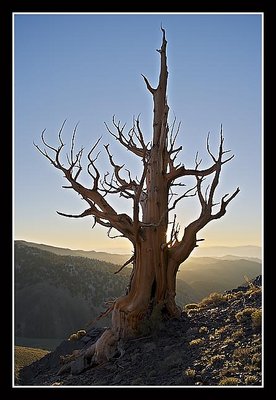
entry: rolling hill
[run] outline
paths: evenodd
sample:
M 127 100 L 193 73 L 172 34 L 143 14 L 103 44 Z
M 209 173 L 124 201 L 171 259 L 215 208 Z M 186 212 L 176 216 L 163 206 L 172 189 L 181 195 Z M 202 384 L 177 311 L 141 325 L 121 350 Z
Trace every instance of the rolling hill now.
M 42 244 L 32 242 L 28 242 L 23 240 L 17 240 L 16 243 L 24 245 L 29 247 L 36 248 L 47 251 L 53 253 L 57 255 L 66 256 L 71 256 L 84 257 L 97 260 L 102 261 L 109 263 L 120 265 L 127 261 L 131 256 L 128 254 L 115 254 L 104 252 L 98 252 L 93 250 L 91 251 L 78 250 L 74 250 L 67 248 L 63 248 Z
M 15 365 L 15 381 L 18 385 L 19 381 L 19 374 L 21 369 L 27 366 L 40 359 L 49 353 L 49 351 L 44 350 L 25 347 L 19 346 L 15 346 L 15 361 L 14 359 Z
M 129 271 L 124 271 L 119 275 L 113 275 L 118 266 L 101 261 L 82 257 L 62 256 L 43 250 L 31 247 L 20 242 L 15 244 L 15 336 L 31 338 L 63 338 L 69 335 L 76 329 L 87 324 L 98 316 L 105 308 L 104 301 L 124 293 L 128 282 Z
M 127 256 L 104 253 L 77 251 L 21 241 L 15 241 L 15 336 L 19 338 L 17 344 L 27 342 L 29 346 L 39 343 L 39 338 L 60 339 L 68 337 L 72 332 L 85 327 L 106 309 L 105 301 L 122 295 L 125 291 L 129 280 L 130 268 L 125 268 L 119 275 L 113 275 L 119 266 L 105 261 L 116 258 L 118 264 L 121 256 L 121 264 L 126 260 Z M 232 258 L 192 257 L 181 266 L 177 276 L 177 302 L 180 306 L 197 301 L 211 292 L 220 292 L 245 283 L 244 276 L 251 278 L 261 273 L 261 262 L 249 259 Z M 107 325 L 108 321 L 104 319 L 94 324 L 98 326 Z M 93 256 L 105 258 L 101 260 L 91 258 Z M 90 257 L 82 257 L 78 254 L 88 254 Z
M 251 279 L 262 273 L 261 263 L 260 260 L 256 261 L 256 259 L 243 259 L 234 257 L 234 259 L 215 258 L 207 257 L 194 257 L 189 259 L 181 265 L 177 275 L 178 279 L 186 282 L 195 292 L 199 298 L 205 297 L 212 292 L 220 292 L 245 283 L 247 278 Z

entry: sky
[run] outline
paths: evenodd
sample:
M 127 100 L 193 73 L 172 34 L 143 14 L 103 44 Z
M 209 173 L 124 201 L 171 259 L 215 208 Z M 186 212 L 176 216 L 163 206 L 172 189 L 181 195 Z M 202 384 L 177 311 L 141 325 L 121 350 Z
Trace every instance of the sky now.
M 65 118 L 64 141 L 69 144 L 74 127 L 79 121 L 76 145 L 85 147 L 86 154 L 101 135 L 100 155 L 96 165 L 104 173 L 110 168 L 102 145 L 109 143 L 115 161 L 139 175 L 141 167 L 137 159 L 118 144 L 106 130 L 104 123 L 111 124 L 113 114 L 130 128 L 133 117 L 139 115 L 146 141 L 150 141 L 152 126 L 152 99 L 140 75 L 145 74 L 153 86 L 157 85 L 160 56 L 156 51 L 161 45 L 161 23 L 166 30 L 169 77 L 168 86 L 168 100 L 171 122 L 175 116 L 182 123 L 177 144 L 184 146 L 178 161 L 193 169 L 196 151 L 202 159 L 202 167 L 210 166 L 211 160 L 206 151 L 206 138 L 209 131 L 211 148 L 216 154 L 219 141 L 219 130 L 222 123 L 226 147 L 236 157 L 223 168 L 217 199 L 239 187 L 241 191 L 229 205 L 225 217 L 212 222 L 197 236 L 205 239 L 203 246 L 261 245 L 262 241 L 262 59 L 262 14 L 81 14 L 14 14 L 14 21 L 14 200 L 14 238 L 75 249 L 127 252 L 132 248 L 126 239 L 109 240 L 103 227 L 91 229 L 93 222 L 91 218 L 71 219 L 59 216 L 56 212 L 81 213 L 87 206 L 75 192 L 61 188 L 66 183 L 61 173 L 51 166 L 34 147 L 33 142 L 40 144 L 40 136 L 43 129 L 49 143 L 56 146 L 58 132 Z M 199 208 L 195 199 L 186 199 L 177 206 L 178 219 L 182 228 L 198 216 Z M 112 205 L 120 212 L 131 212 L 131 204 L 112 198 Z M 83 182 L 92 185 L 88 178 L 83 177 Z

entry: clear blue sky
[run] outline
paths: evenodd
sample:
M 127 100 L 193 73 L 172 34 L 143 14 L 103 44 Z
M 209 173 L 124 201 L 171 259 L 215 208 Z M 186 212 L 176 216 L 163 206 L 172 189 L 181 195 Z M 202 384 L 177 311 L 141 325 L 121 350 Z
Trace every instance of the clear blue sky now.
M 139 173 L 139 162 L 119 147 L 105 130 L 104 121 L 110 123 L 114 114 L 130 127 L 133 115 L 141 114 L 141 122 L 146 138 L 150 141 L 152 121 L 152 102 L 140 74 L 145 74 L 154 87 L 158 80 L 159 54 L 154 50 L 160 47 L 161 40 L 160 23 L 167 31 L 169 76 L 168 99 L 171 119 L 174 115 L 183 123 L 177 143 L 184 149 L 179 158 L 188 167 L 193 167 L 195 154 L 198 149 L 206 167 L 210 161 L 205 148 L 207 132 L 211 132 L 211 144 L 215 152 L 218 144 L 220 124 L 223 123 L 226 147 L 236 155 L 233 161 L 226 165 L 222 174 L 219 195 L 233 192 L 238 185 L 242 191 L 229 206 L 226 216 L 209 224 L 201 234 L 205 239 L 204 245 L 261 245 L 262 115 L 262 16 L 257 14 L 224 15 L 200 14 L 118 15 L 72 14 L 68 15 L 42 14 L 15 14 L 14 19 L 14 86 L 15 146 L 14 150 L 15 182 L 14 214 L 15 218 L 15 238 L 74 248 L 119 251 L 126 251 L 130 249 L 126 240 L 107 240 L 104 227 L 91 231 L 92 219 L 71 220 L 58 216 L 56 210 L 71 213 L 81 212 L 86 206 L 80 197 L 68 190 L 60 189 L 66 180 L 34 149 L 33 142 L 39 143 L 41 131 L 46 128 L 46 136 L 51 144 L 56 144 L 57 133 L 64 119 L 68 119 L 63 139 L 68 143 L 75 124 L 80 121 L 76 143 L 88 150 L 102 134 L 102 144 L 110 143 L 116 161 Z M 188 198 L 178 208 L 179 220 L 183 226 L 192 218 L 197 216 L 198 207 Z M 97 164 L 104 173 L 109 166 L 103 150 Z M 113 204 L 119 211 L 128 210 L 128 204 L 114 200 Z

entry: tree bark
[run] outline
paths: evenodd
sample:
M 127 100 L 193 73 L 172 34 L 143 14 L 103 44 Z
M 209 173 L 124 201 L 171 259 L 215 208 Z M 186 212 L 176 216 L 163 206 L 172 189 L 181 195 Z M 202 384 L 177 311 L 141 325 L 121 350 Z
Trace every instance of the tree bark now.
M 165 32 L 162 28 L 163 38 L 161 49 L 157 51 L 161 54 L 161 64 L 158 88 L 153 89 L 145 77 L 146 85 L 153 97 L 154 108 L 153 113 L 153 125 L 152 146 L 148 157 L 145 180 L 145 197 L 141 222 L 138 227 L 139 231 L 134 246 L 134 252 L 133 273 L 128 294 L 117 299 L 112 310 L 112 325 L 109 334 L 116 340 L 133 336 L 137 334 L 141 321 L 150 314 L 153 308 L 158 305 L 162 311 L 170 317 L 179 316 L 179 309 L 175 304 L 176 287 L 176 275 L 179 265 L 173 258 L 168 262 L 167 234 L 168 222 L 169 183 L 166 177 L 169 156 L 167 148 L 168 144 L 168 115 L 169 109 L 166 98 L 167 82 L 168 73 L 167 69 Z M 107 354 L 106 348 L 107 344 L 105 337 L 99 339 L 98 344 L 105 341 L 105 346 L 99 346 Z M 102 361 L 104 354 L 99 352 L 94 357 Z
M 228 194 L 222 197 L 220 203 L 214 202 L 214 195 L 219 182 L 222 165 L 231 160 L 233 156 L 223 160 L 224 154 L 228 152 L 223 150 L 224 140 L 221 127 L 219 152 L 217 158 L 211 153 L 209 145 L 209 135 L 207 139 L 207 150 L 214 164 L 203 170 L 199 169 L 200 162 L 196 156 L 194 169 L 187 169 L 183 164 L 174 165 L 177 156 L 182 147 L 175 148 L 175 142 L 179 127 L 174 134 L 174 122 L 170 130 L 168 124 L 167 83 L 168 75 L 165 30 L 161 28 L 163 36 L 161 47 L 158 51 L 161 60 L 158 87 L 153 89 L 147 78 L 143 76 L 147 88 L 153 99 L 153 126 L 151 143 L 146 146 L 139 122 L 139 117 L 126 137 L 123 127 L 113 119 L 113 124 L 116 129 L 116 135 L 107 127 L 110 133 L 127 149 L 143 160 L 143 171 L 141 179 L 132 180 L 129 171 L 129 180 L 124 179 L 120 174 L 122 167 L 116 164 L 109 149 L 109 145 L 104 146 L 114 171 L 112 178 L 108 180 L 108 172 L 104 176 L 99 188 L 100 174 L 95 164 L 98 155 L 93 159 L 92 154 L 99 142 L 100 138 L 88 154 L 89 165 L 86 170 L 92 179 L 92 187 L 88 188 L 82 185 L 78 179 L 82 170 L 81 161 L 83 149 L 74 155 L 76 127 L 73 134 L 71 144 L 71 154 L 67 155 L 68 169 L 59 157 L 64 146 L 61 135 L 64 123 L 59 133 L 59 146 L 56 148 L 46 143 L 43 130 L 41 137 L 45 150 L 35 145 L 41 154 L 48 159 L 55 168 L 62 171 L 71 186 L 63 186 L 77 192 L 88 203 L 89 208 L 79 215 L 58 214 L 72 218 L 94 216 L 94 224 L 99 224 L 107 228 L 109 233 L 114 228 L 133 244 L 134 254 L 132 258 L 133 269 L 127 293 L 115 301 L 108 311 L 112 313 L 112 325 L 103 334 L 94 345 L 84 352 L 72 356 L 79 361 L 70 359 L 70 363 L 62 367 L 59 374 L 71 369 L 78 372 L 92 365 L 102 363 L 115 355 L 119 341 L 138 334 L 142 321 L 150 316 L 156 306 L 163 315 L 169 318 L 179 316 L 180 311 L 175 302 L 176 290 L 176 277 L 179 266 L 188 258 L 198 242 L 197 233 L 212 220 L 221 218 L 226 212 L 227 205 L 239 193 L 239 188 L 228 198 Z M 182 238 L 178 240 L 179 228 L 174 219 L 171 231 L 171 240 L 167 238 L 169 222 L 169 212 L 174 209 L 178 201 L 185 197 L 197 195 L 201 208 L 199 217 L 186 226 Z M 133 218 L 126 214 L 118 214 L 108 201 L 106 195 L 117 194 L 133 201 Z M 174 181 L 192 175 L 196 181 L 195 187 L 188 190 L 170 205 L 169 196 L 171 186 L 186 186 Z M 202 183 L 205 178 L 213 175 L 212 180 L 203 193 Z M 218 206 L 219 210 L 213 213 L 213 208 Z M 49 150 L 55 155 L 50 157 Z M 128 264 L 129 260 L 122 268 Z

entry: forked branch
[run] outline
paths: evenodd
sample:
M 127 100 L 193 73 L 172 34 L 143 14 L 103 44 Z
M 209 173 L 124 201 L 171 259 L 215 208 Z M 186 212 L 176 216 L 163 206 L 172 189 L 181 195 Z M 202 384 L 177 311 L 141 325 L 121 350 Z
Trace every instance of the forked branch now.
M 45 129 L 41 135 L 41 140 L 45 147 L 43 151 L 35 142 L 34 145 L 41 154 L 50 161 L 51 164 L 56 168 L 62 171 L 65 177 L 71 185 L 64 187 L 74 189 L 89 204 L 89 208 L 79 215 L 69 214 L 58 212 L 59 215 L 65 216 L 71 218 L 79 218 L 87 216 L 94 216 L 94 222 L 106 227 L 115 229 L 121 233 L 123 237 L 127 238 L 134 243 L 133 221 L 127 214 L 118 214 L 100 192 L 98 185 L 99 184 L 100 174 L 95 164 L 98 157 L 99 153 L 94 157 L 92 155 L 100 140 L 97 141 L 88 154 L 88 164 L 87 171 L 93 180 L 93 184 L 91 188 L 87 188 L 78 181 L 79 176 L 82 169 L 81 162 L 81 158 L 84 150 L 82 149 L 74 155 L 75 139 L 76 136 L 77 124 L 74 130 L 71 142 L 70 156 L 67 155 L 67 167 L 61 160 L 61 153 L 65 145 L 62 139 L 62 132 L 66 121 L 64 121 L 58 134 L 59 144 L 57 148 L 48 144 L 45 139 Z M 117 166 L 113 163 L 117 172 Z M 49 155 L 52 151 L 53 156 Z
M 143 135 L 140 127 L 139 116 L 137 120 L 134 120 L 133 127 L 129 131 L 127 137 L 124 132 L 125 127 L 125 123 L 122 127 L 120 121 L 116 122 L 114 115 L 112 121 L 112 122 L 115 129 L 116 133 L 113 132 L 105 122 L 106 128 L 111 135 L 117 140 L 126 148 L 134 154 L 142 158 L 143 158 L 148 151 L 144 141 Z M 134 136 L 138 140 L 139 144 L 135 143 Z
M 196 236 L 199 231 L 211 221 L 222 217 L 226 212 L 227 205 L 236 197 L 240 190 L 238 187 L 230 197 L 228 193 L 222 197 L 219 203 L 214 202 L 215 193 L 218 186 L 222 167 L 222 165 L 233 159 L 234 155 L 224 160 L 223 159 L 224 154 L 230 152 L 224 150 L 223 147 L 224 140 L 221 126 L 219 149 L 217 159 L 210 150 L 209 139 L 209 133 L 207 139 L 207 151 L 214 163 L 211 167 L 205 170 L 199 170 L 199 166 L 201 162 L 198 158 L 198 153 L 196 156 L 194 170 L 186 170 L 184 167 L 178 168 L 179 176 L 192 175 L 196 177 L 196 192 L 201 208 L 200 216 L 185 228 L 183 236 L 180 242 L 175 241 L 174 245 L 170 248 L 170 253 L 174 259 L 176 259 L 180 262 L 182 262 L 189 256 L 191 252 L 197 245 L 198 240 Z M 203 196 L 202 184 L 207 176 L 213 174 L 211 183 L 207 187 Z M 219 204 L 219 209 L 216 213 L 213 208 Z M 178 202 L 181 198 L 181 197 L 175 201 Z

